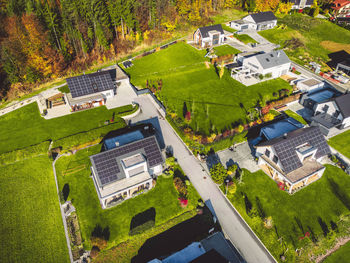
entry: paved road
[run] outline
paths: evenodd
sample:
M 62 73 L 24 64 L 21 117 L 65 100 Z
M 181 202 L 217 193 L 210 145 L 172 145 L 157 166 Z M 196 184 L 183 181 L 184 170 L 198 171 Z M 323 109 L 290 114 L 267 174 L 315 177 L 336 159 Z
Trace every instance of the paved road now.
M 217 217 L 225 233 L 229 238 L 237 249 L 248 263 L 256 263 L 275 262 L 275 260 L 251 230 L 233 207 L 227 200 L 211 179 L 201 164 L 186 147 L 179 138 L 168 122 L 161 117 L 154 104 L 149 98 L 149 96 L 141 96 L 135 100 L 141 105 L 142 113 L 132 120 L 133 123 L 153 117 L 160 117 L 159 121 L 162 133 L 164 137 L 165 145 L 172 145 L 174 151 L 174 155 L 177 159 L 182 168 L 193 184 L 204 201 L 210 201 L 213 207 Z

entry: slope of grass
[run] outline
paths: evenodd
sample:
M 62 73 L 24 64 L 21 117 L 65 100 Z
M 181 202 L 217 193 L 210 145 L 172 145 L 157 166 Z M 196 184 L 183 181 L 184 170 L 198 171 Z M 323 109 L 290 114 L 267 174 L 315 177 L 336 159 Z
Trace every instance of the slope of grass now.
M 92 180 L 90 176 L 90 162 L 88 156 L 92 155 L 100 151 L 101 146 L 96 146 L 80 151 L 72 156 L 63 157 L 57 161 L 56 166 L 60 190 L 63 189 L 64 184 L 69 184 L 70 193 L 68 197 L 76 208 L 82 233 L 83 240 L 85 240 L 84 245 L 89 248 L 90 246 L 90 237 L 93 230 L 98 223 L 104 228 L 109 227 L 110 233 L 110 237 L 108 243 L 109 248 L 129 239 L 130 223 L 133 216 L 153 207 L 156 211 L 155 224 L 156 226 L 161 224 L 178 215 L 195 208 L 199 196 L 193 187 L 189 185 L 189 205 L 185 208 L 180 207 L 178 199 L 178 193 L 174 187 L 172 178 L 158 177 L 157 184 L 153 189 L 146 193 L 125 201 L 119 205 L 115 207 L 103 210 L 100 205 L 96 191 Z M 70 173 L 63 175 L 66 170 L 78 167 L 77 172 Z
M 252 43 L 259 43 L 248 35 L 246 34 L 235 34 L 234 37 L 237 38 L 237 39 L 245 44 Z
M 349 260 L 350 254 L 350 242 L 347 243 L 332 254 L 323 261 L 325 263 L 333 263 L 346 262 Z
M 60 212 L 55 183 L 51 163 L 46 155 L 9 165 L 0 167 L 0 231 L 0 262 L 69 262 L 68 252 L 63 225 Z
M 288 262 L 296 262 L 295 249 L 311 243 L 312 234 L 317 238 L 323 236 L 323 231 L 318 219 L 321 219 L 330 228 L 330 221 L 338 222 L 340 215 L 350 213 L 346 207 L 344 201 L 350 190 L 350 177 L 337 167 L 327 165 L 326 170 L 322 178 L 296 193 L 292 195 L 280 190 L 275 182 L 261 171 L 255 173 L 251 173 L 245 170 L 243 177 L 244 184 L 238 184 L 237 192 L 233 195 L 229 196 L 229 199 L 267 247 L 276 258 L 286 249 L 279 240 L 282 236 L 284 242 L 289 249 L 286 255 Z M 265 228 L 261 220 L 258 215 L 259 208 L 257 198 L 260 202 L 261 211 L 264 211 L 266 217 L 271 216 L 273 220 L 274 227 L 270 230 Z M 246 194 L 256 216 L 248 216 L 246 212 L 245 203 L 242 193 Z M 300 239 L 307 232 L 311 233 L 311 238 Z M 344 199 L 340 200 L 339 195 L 343 195 Z
M 25 147 L 31 145 L 36 144 L 49 139 L 54 140 L 74 134 L 84 131 L 90 130 L 94 128 L 103 126 L 106 120 L 110 120 L 115 112 L 117 117 L 120 109 L 109 110 L 104 106 L 76 113 L 61 117 L 48 120 L 41 117 L 38 108 L 37 103 L 33 103 L 0 117 L 0 153 L 6 152 Z M 125 122 L 119 118 L 115 118 L 115 122 Z M 124 107 L 120 108 L 124 111 Z
M 304 120 L 304 118 L 303 117 L 296 113 L 290 110 L 287 110 L 283 112 L 288 115 L 288 116 L 293 118 L 299 122 L 305 125 L 308 123 Z
M 349 130 L 340 134 L 329 139 L 328 143 L 331 146 L 347 157 L 350 158 L 350 130 Z
M 221 45 L 223 46 L 219 46 L 214 48 L 215 52 L 216 55 L 218 56 L 222 56 L 226 55 L 235 54 L 241 53 L 242 52 L 228 45 Z

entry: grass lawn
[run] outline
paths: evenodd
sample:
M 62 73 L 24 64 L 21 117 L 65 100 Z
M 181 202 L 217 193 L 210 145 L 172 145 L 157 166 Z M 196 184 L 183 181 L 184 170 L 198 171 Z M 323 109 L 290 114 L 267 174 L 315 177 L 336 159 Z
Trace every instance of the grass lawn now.
M 350 242 L 348 242 L 328 257 L 322 262 L 327 263 L 333 263 L 346 262 L 349 260 L 350 252 Z
M 276 259 L 287 248 L 283 247 L 278 239 L 282 237 L 288 248 L 286 256 L 288 262 L 296 262 L 295 248 L 303 247 L 311 243 L 310 238 L 300 239 L 307 232 L 319 239 L 323 234 L 321 226 L 319 222 L 320 218 L 331 230 L 330 224 L 331 220 L 339 225 L 339 217 L 343 214 L 349 214 L 349 211 L 344 204 L 348 201 L 347 193 L 350 191 L 350 177 L 340 169 L 331 165 L 327 165 L 326 170 L 322 178 L 296 193 L 292 195 L 280 190 L 275 182 L 271 179 L 261 170 L 255 173 L 251 173 L 245 170 L 243 177 L 243 184 L 238 184 L 236 193 L 228 197 L 236 208 L 260 238 Z M 258 215 L 258 203 L 260 202 L 261 211 L 264 211 L 266 217 L 271 216 L 273 220 L 274 227 L 269 230 L 264 227 L 262 221 Z M 248 216 L 246 212 L 245 203 L 242 193 L 245 193 L 255 212 L 256 216 Z M 342 202 L 335 193 L 344 197 Z
M 210 18 L 213 20 L 213 24 L 220 24 L 225 23 L 229 21 L 239 19 L 248 14 L 246 11 L 236 9 L 228 8 L 229 9 L 225 9 L 216 15 Z
M 57 161 L 56 166 L 60 190 L 65 184 L 69 184 L 70 193 L 68 199 L 72 200 L 73 205 L 76 207 L 85 247 L 90 248 L 90 236 L 97 223 L 103 228 L 109 227 L 110 233 L 110 237 L 108 243 L 109 248 L 129 239 L 130 222 L 133 216 L 153 207 L 156 211 L 155 222 L 156 226 L 160 225 L 177 216 L 196 207 L 199 196 L 193 187 L 189 185 L 189 205 L 185 208 L 181 208 L 179 204 L 177 191 L 174 187 L 172 178 L 158 177 L 156 186 L 149 192 L 128 200 L 115 207 L 109 209 L 103 210 L 100 205 L 94 185 L 90 175 L 90 162 L 88 156 L 92 155 L 100 151 L 101 146 L 96 146 L 82 150 L 73 156 L 63 157 Z M 79 172 L 63 175 L 63 172 L 71 168 L 80 167 Z M 82 165 L 84 170 L 81 170 Z
M 63 85 L 65 86 L 60 87 L 58 90 L 63 93 L 70 93 L 70 88 L 69 90 L 68 85 Z
M 288 116 L 293 118 L 299 122 L 305 125 L 308 123 L 304 120 L 304 118 L 303 117 L 296 113 L 290 110 L 285 110 L 284 113 L 288 115 Z
M 340 134 L 329 139 L 328 143 L 331 146 L 347 157 L 350 158 L 350 130 L 349 130 Z
M 244 34 L 238 35 L 240 34 L 235 34 L 234 37 L 237 38 L 237 39 L 245 44 L 252 43 L 258 43 L 257 41 L 252 38 L 248 35 Z
M 6 152 L 36 144 L 49 139 L 55 140 L 67 136 L 84 131 L 90 130 L 103 125 L 105 121 L 111 119 L 114 112 L 118 113 L 119 109 L 109 110 L 104 106 L 84 111 L 53 119 L 47 120 L 40 116 L 37 103 L 32 103 L 30 104 L 0 117 L 0 123 L 1 127 L 0 132 L 0 153 Z M 124 121 L 120 119 L 119 121 Z
M 63 225 L 61 217 L 54 178 L 51 163 L 46 155 L 18 162 L 14 164 L 0 167 L 0 205 L 1 209 L 0 232 L 1 239 L 0 246 L 0 262 L 69 262 L 68 252 Z
M 228 45 L 221 45 L 223 46 L 219 46 L 214 48 L 215 52 L 216 55 L 218 56 L 222 56 L 226 55 L 235 54 L 241 53 L 242 52 Z
M 223 30 L 233 33 L 237 31 L 237 30 L 234 29 L 229 26 L 225 25 L 227 24 L 222 24 L 222 26 Z
M 350 43 L 350 31 L 334 24 L 324 19 L 313 18 L 305 15 L 297 14 L 295 15 L 287 15 L 278 19 L 278 23 L 287 25 L 286 29 L 278 29 L 276 28 L 259 32 L 265 38 L 274 43 L 279 44 L 283 47 L 287 47 L 285 50 L 288 56 L 297 62 L 305 64 L 299 56 L 305 57 L 309 56 L 314 59 L 319 58 L 326 63 L 329 59 L 328 54 L 348 48 Z M 293 38 L 298 38 L 305 45 L 298 48 L 289 47 L 284 44 L 286 40 L 289 40 Z

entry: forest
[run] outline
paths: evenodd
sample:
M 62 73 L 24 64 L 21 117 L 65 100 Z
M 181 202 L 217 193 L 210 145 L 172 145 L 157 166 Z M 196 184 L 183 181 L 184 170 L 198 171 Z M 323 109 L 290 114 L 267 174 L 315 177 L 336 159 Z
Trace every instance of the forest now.
M 205 25 L 212 22 L 210 18 L 224 9 L 238 8 L 251 12 L 272 10 L 278 12 L 289 12 L 290 4 L 277 0 L 0 0 L 0 71 L 0 100 L 13 99 L 24 93 L 28 93 L 34 85 L 74 72 L 78 72 L 87 68 L 93 63 L 114 60 L 132 50 L 142 43 L 150 45 L 155 40 L 165 40 L 172 37 L 172 35 L 179 27 L 186 28 L 186 25 Z M 329 4 L 330 0 L 322 0 L 321 1 Z

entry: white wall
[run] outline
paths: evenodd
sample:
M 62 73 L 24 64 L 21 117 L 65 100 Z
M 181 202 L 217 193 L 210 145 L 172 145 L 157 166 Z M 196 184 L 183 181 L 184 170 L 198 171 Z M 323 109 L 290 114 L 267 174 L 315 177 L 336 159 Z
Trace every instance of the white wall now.
M 255 56 L 251 57 L 250 57 L 243 60 L 243 66 L 249 67 L 251 70 L 260 74 L 265 75 L 269 73 L 273 74 L 272 75 L 272 78 L 277 78 L 284 74 L 285 74 L 289 71 L 291 63 L 290 62 L 283 65 L 270 68 L 266 69 L 263 69 L 258 61 Z
M 324 82 L 320 82 L 317 84 L 313 86 L 311 86 L 311 87 L 304 84 L 302 82 L 306 81 L 304 80 L 300 81 L 298 81 L 296 85 L 298 87 L 301 92 L 306 92 L 315 91 L 323 88 L 324 84 Z
M 329 107 L 326 114 L 333 115 L 337 109 L 339 112 L 339 109 L 334 101 L 327 101 L 329 102 L 319 103 L 317 104 L 315 108 L 315 115 L 318 112 L 324 113 L 323 108 L 326 105 L 330 106 Z M 343 118 L 341 113 L 340 113 L 337 119 L 342 120 Z
M 150 168 L 149 173 L 152 175 L 158 175 L 162 173 L 162 164 L 160 164 L 152 168 Z
M 113 89 L 109 90 L 103 91 L 100 93 L 103 94 L 104 97 L 108 99 L 108 98 L 112 98 L 114 95 Z

